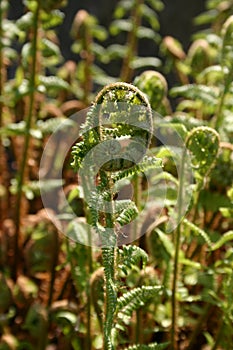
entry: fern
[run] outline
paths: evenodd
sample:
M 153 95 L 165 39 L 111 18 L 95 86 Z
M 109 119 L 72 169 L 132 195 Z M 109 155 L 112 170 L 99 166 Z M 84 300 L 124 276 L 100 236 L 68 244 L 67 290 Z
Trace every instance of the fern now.
M 166 111 L 166 105 L 167 101 L 166 97 L 168 88 L 166 80 L 163 75 L 156 71 L 152 70 L 147 70 L 149 71 L 144 71 L 141 75 L 137 76 L 134 80 L 134 84 L 144 92 L 147 96 L 151 104 L 152 109 L 157 112 L 163 114 L 164 108 Z
M 143 287 L 138 287 L 133 289 L 130 291 L 123 294 L 117 301 L 117 305 L 116 309 L 117 317 L 118 321 L 122 320 L 125 323 L 132 314 L 133 312 L 134 311 L 143 306 L 151 299 L 159 295 L 160 295 L 161 291 L 162 291 L 162 287 L 158 286 L 141 286 Z
M 221 57 L 220 61 L 224 75 L 224 85 L 222 88 L 214 118 L 215 122 L 215 126 L 218 131 L 222 127 L 224 119 L 224 113 L 223 113 L 227 95 L 230 89 L 232 78 L 233 66 L 232 62 L 233 54 L 232 46 L 233 40 L 232 41 L 233 25 L 233 16 L 230 16 L 225 22 L 223 26 L 221 34 L 222 38 L 222 44 Z
M 100 141 L 104 143 L 100 145 L 102 151 L 106 146 L 108 150 L 108 140 L 119 138 L 123 136 L 134 137 L 134 143 L 132 143 L 126 148 L 125 155 L 121 155 L 121 161 L 116 156 L 101 167 L 106 170 L 111 171 L 116 171 L 120 169 L 129 168 L 142 157 L 144 151 L 143 147 L 147 147 L 150 141 L 152 129 L 152 117 L 149 103 L 144 95 L 137 88 L 132 85 L 121 83 L 116 83 L 103 88 L 96 98 L 94 104 L 88 112 L 86 122 L 82 128 L 83 143 L 78 143 L 73 149 L 74 160 L 73 165 L 78 168 L 85 153 L 97 145 Z M 109 128 L 104 119 L 107 114 L 108 123 L 114 123 L 115 127 Z M 130 117 L 132 114 L 132 125 L 130 125 Z M 116 106 L 116 102 L 121 103 Z M 125 123 L 127 120 L 127 126 Z
M 192 230 L 195 234 L 199 235 L 203 238 L 205 242 L 208 246 L 210 248 L 212 247 L 212 243 L 207 233 L 191 222 L 187 219 L 185 218 L 182 223 L 184 223 L 182 224 Z
M 200 25 L 204 25 L 209 24 L 215 21 L 218 15 L 218 11 L 216 9 L 212 9 L 210 10 L 205 12 L 201 14 L 195 18 L 195 24 Z
M 112 176 L 112 179 L 114 183 L 122 179 L 130 177 L 137 174 L 141 174 L 141 173 L 146 171 L 150 169 L 158 168 L 162 167 L 162 160 L 158 158 L 150 157 L 145 156 L 142 161 L 142 162 L 126 170 L 119 172 Z
M 122 226 L 126 225 L 136 218 L 138 214 L 138 210 L 136 206 L 133 201 L 127 200 L 123 200 L 114 202 L 113 208 L 111 202 L 111 196 L 110 198 L 111 193 L 110 191 L 98 192 L 100 191 L 95 192 L 94 190 L 88 200 L 90 211 L 92 215 L 92 220 L 91 222 L 93 227 L 97 229 L 100 228 L 99 221 L 99 212 L 106 210 L 111 212 L 113 216 L 113 220 L 115 224 Z
M 145 155 L 150 143 L 153 126 L 151 108 L 146 96 L 137 88 L 131 84 L 121 83 L 114 83 L 103 88 L 96 97 L 94 103 L 88 112 L 85 124 L 81 128 L 81 139 L 72 149 L 73 161 L 73 167 L 78 170 L 84 187 L 84 194 L 86 198 L 90 215 L 88 221 L 98 234 L 102 250 L 105 284 L 105 311 L 103 324 L 104 350 L 111 350 L 115 349 L 115 341 L 116 337 L 114 324 L 117 318 L 117 312 L 123 307 L 121 311 L 130 316 L 134 310 L 158 293 L 159 287 L 142 287 L 134 291 L 129 295 L 125 295 L 117 301 L 117 284 L 115 278 L 115 267 L 117 235 L 117 226 L 125 226 L 138 216 L 138 209 L 132 200 L 121 201 L 113 200 L 116 182 L 151 168 L 161 166 L 162 161 Z M 145 264 L 146 256 L 140 248 L 124 248 L 119 255 L 126 261 L 122 264 L 122 268 L 125 272 L 140 260 Z M 122 150 L 121 141 L 126 139 L 131 142 Z M 94 173 L 97 180 L 97 186 L 89 183 Z M 129 300 L 129 305 L 124 307 L 125 299 Z M 93 170 L 97 168 L 97 174 Z
M 102 310 L 104 303 L 104 290 L 103 292 L 104 286 L 104 272 L 102 267 L 98 269 L 92 274 L 90 281 L 91 296 L 95 312 L 97 316 L 99 324 L 101 331 L 103 331 L 103 327 Z
M 161 122 L 160 127 L 162 130 L 167 128 L 169 130 L 173 130 L 183 139 L 181 140 L 185 140 L 185 139 L 187 135 L 187 131 L 186 127 L 182 124 L 181 123 L 177 123 L 174 121 L 170 122 L 172 123 L 166 122 L 167 123 L 162 123 Z
M 223 301 L 224 316 L 226 317 L 226 323 L 231 327 L 233 319 L 233 297 L 232 293 L 233 287 L 233 275 L 230 273 L 226 278 L 223 284 L 224 293 L 225 295 L 226 300 L 225 304 Z
M 67 90 L 70 88 L 68 83 L 66 82 L 62 79 L 56 76 L 44 76 L 40 75 L 38 78 L 40 83 L 49 91 L 52 90 Z
M 61 118 L 51 118 L 47 120 L 41 120 L 37 121 L 37 127 L 43 134 L 44 135 L 50 134 L 59 130 L 64 131 L 64 129 L 72 127 L 76 127 L 75 122 L 69 119 Z
M 176 178 L 171 174 L 165 171 L 162 171 L 164 172 L 157 174 L 159 175 L 155 175 L 152 179 L 152 183 L 153 181 L 154 183 L 158 181 L 163 180 L 168 181 L 173 183 L 177 186 L 178 186 L 178 182 L 177 178 Z
M 233 58 L 233 52 L 232 48 L 233 42 L 232 34 L 233 30 L 233 16 L 230 16 L 226 21 L 223 26 L 222 31 L 222 36 L 223 40 L 222 44 L 221 61 L 222 67 L 226 67 L 230 70 L 228 71 L 231 72 L 233 68 L 232 60 Z
M 212 251 L 216 250 L 220 248 L 225 244 L 232 240 L 233 240 L 233 230 L 229 231 L 223 234 L 223 235 L 217 242 L 213 244 L 210 248 Z
M 86 115 L 86 119 L 84 124 L 82 125 L 81 126 L 81 130 L 80 134 L 85 136 L 85 135 L 89 136 L 88 132 L 90 132 L 94 130 L 98 127 L 99 123 L 98 124 L 99 120 L 98 116 L 99 112 L 99 106 L 95 104 L 94 103 L 91 107 L 90 106 Z M 99 136 L 97 132 L 96 135 L 99 139 Z
M 10 123 L 7 125 L 1 128 L 0 129 L 0 135 L 2 136 L 9 137 L 14 136 L 25 135 L 27 131 L 26 125 L 25 121 L 22 121 L 18 123 Z M 41 131 L 35 128 L 30 128 L 29 132 L 30 136 L 35 138 L 36 139 L 42 139 L 42 135 L 43 136 Z
M 215 163 L 219 148 L 219 136 L 217 132 L 213 129 L 208 127 L 198 127 L 193 129 L 188 135 L 185 142 L 186 146 L 190 153 L 191 157 L 191 163 L 195 172 L 197 180 L 202 180 L 206 176 L 207 176 L 214 164 Z
M 138 216 L 138 210 L 134 202 L 130 201 L 117 201 L 116 204 L 116 212 L 120 214 L 116 215 L 115 222 L 122 226 L 129 224 L 132 221 Z
M 142 249 L 139 247 L 135 245 L 127 245 L 129 246 L 124 245 L 121 250 L 120 248 L 118 251 L 118 265 L 119 271 L 121 271 L 126 275 L 127 275 L 129 270 L 131 270 L 133 266 L 137 265 L 141 260 L 142 262 L 142 268 L 145 268 L 146 264 L 148 260 L 148 256 L 146 252 Z
M 104 62 L 106 59 L 106 52 L 104 47 L 100 45 L 100 41 L 106 40 L 108 34 L 105 28 L 99 25 L 96 18 L 83 9 L 81 9 L 76 13 L 71 29 L 71 34 L 74 40 L 72 48 L 75 53 L 80 55 L 81 60 L 77 63 L 77 73 L 79 77 L 79 81 L 74 81 L 73 90 L 77 90 L 76 95 L 83 100 L 87 106 L 89 103 L 94 81 L 106 79 L 106 73 L 98 66 L 100 61 Z
M 168 235 L 167 235 L 162 231 L 158 228 L 156 228 L 155 231 L 157 234 L 166 252 L 169 257 L 169 258 L 174 256 L 174 248 L 173 244 L 170 239 Z
M 33 181 L 27 182 L 29 183 L 24 184 L 22 189 L 28 199 L 32 199 L 36 196 L 39 196 L 40 194 L 41 193 L 48 192 L 60 187 L 63 183 L 63 181 L 59 179 L 46 179 L 48 180 Z M 11 188 L 13 191 L 17 189 L 13 186 L 16 185 L 13 183 Z
M 166 349 L 169 343 L 166 343 L 158 345 L 157 343 L 151 343 L 153 344 L 145 345 L 139 344 L 130 346 L 126 348 L 123 349 L 126 350 L 150 350 L 148 349 L 161 350 Z
M 116 309 L 117 299 L 116 288 L 114 278 L 114 263 L 115 257 L 114 259 L 115 250 L 114 246 L 112 247 L 103 247 L 102 252 L 104 271 L 105 276 L 106 300 L 106 316 L 104 322 L 104 330 L 105 348 L 108 350 L 114 349 L 112 343 L 112 325 L 114 320 L 114 316 Z
M 200 100 L 203 104 L 207 105 L 209 109 L 211 108 L 213 112 L 215 110 L 218 98 L 218 94 L 219 92 L 217 88 L 209 87 L 205 85 L 189 84 L 191 85 L 184 85 L 180 87 L 176 87 L 171 89 L 169 94 L 173 97 L 181 96 L 195 101 L 196 100 Z
M 175 112 L 172 118 L 167 117 L 168 122 L 175 123 L 182 123 L 188 131 L 189 131 L 195 127 L 197 127 L 205 125 L 205 121 L 201 121 L 196 119 L 188 114 L 189 113 L 181 112 Z M 192 103 L 194 102 L 193 100 Z
M 120 77 L 122 81 L 130 81 L 132 78 L 134 70 L 139 67 L 143 68 L 147 66 L 161 65 L 159 59 L 152 57 L 146 58 L 137 56 L 137 46 L 141 38 L 146 38 L 152 41 L 158 42 L 161 38 L 157 32 L 159 28 L 159 24 L 156 11 L 160 11 L 163 7 L 163 3 L 157 0 L 143 1 L 144 2 L 129 0 L 126 1 L 119 1 L 114 14 L 115 19 L 113 21 L 110 27 L 110 31 L 113 36 L 121 34 L 127 34 L 126 45 L 125 43 L 126 50 L 121 50 L 120 57 L 123 58 L 123 63 L 121 69 Z
M 198 76 L 198 81 L 202 82 L 204 81 L 210 84 L 215 84 L 222 81 L 224 76 L 224 71 L 220 65 L 214 65 L 204 69 Z

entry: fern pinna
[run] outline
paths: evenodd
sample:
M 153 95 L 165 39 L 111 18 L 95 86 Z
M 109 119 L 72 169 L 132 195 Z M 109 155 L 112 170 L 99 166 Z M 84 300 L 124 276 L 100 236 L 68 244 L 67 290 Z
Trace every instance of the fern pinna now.
M 119 233 L 122 227 L 133 221 L 139 212 L 133 200 L 117 200 L 117 182 L 136 175 L 150 168 L 161 167 L 161 160 L 145 156 L 149 147 L 152 135 L 152 114 L 150 105 L 145 95 L 136 87 L 130 84 L 119 82 L 104 87 L 99 93 L 87 114 L 86 121 L 82 128 L 80 141 L 73 148 L 73 166 L 78 173 L 84 188 L 86 202 L 89 214 L 88 221 L 92 231 L 97 234 L 99 239 L 98 243 L 102 248 L 102 258 L 105 280 L 105 304 L 103 328 L 103 341 L 105 350 L 112 350 L 118 347 L 118 334 L 123 317 L 131 317 L 132 313 L 161 291 L 160 286 L 143 286 L 126 292 L 118 298 L 119 284 L 117 280 L 117 262 L 125 275 L 140 259 L 145 265 L 146 259 L 146 253 L 136 246 L 124 246 L 119 250 Z M 143 345 L 145 349 L 158 349 L 155 345 Z M 141 345 L 135 345 L 134 349 L 139 349 Z

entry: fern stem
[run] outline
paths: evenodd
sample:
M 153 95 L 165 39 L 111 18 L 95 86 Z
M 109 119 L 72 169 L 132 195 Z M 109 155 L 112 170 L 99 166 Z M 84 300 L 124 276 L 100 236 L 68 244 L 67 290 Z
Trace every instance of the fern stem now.
M 90 276 L 87 282 L 87 335 L 86 340 L 87 344 L 87 350 L 91 350 L 91 317 L 91 298 L 90 281 Z
M 91 307 L 92 305 L 91 294 L 90 277 L 93 271 L 92 249 L 91 244 L 91 234 L 89 226 L 88 228 L 88 233 L 87 231 L 88 237 L 88 242 L 90 246 L 89 246 L 85 249 L 87 249 L 88 269 L 89 277 L 87 284 L 87 349 L 90 350 L 91 350 Z M 87 216 L 85 217 L 88 217 L 88 213 Z
M 0 94 L 1 98 L 0 103 L 0 129 L 2 126 L 2 122 L 3 104 L 2 100 L 3 84 L 3 66 L 4 68 L 3 59 L 3 46 L 2 42 L 3 32 L 2 24 L 3 20 L 3 10 L 2 6 L 5 5 L 1 3 L 0 6 L 0 42 Z
M 189 346 L 188 344 L 187 350 L 191 350 L 196 349 L 196 343 L 199 336 L 202 331 L 204 323 L 205 323 L 208 318 L 210 314 L 211 308 L 212 308 L 211 304 L 208 304 L 204 306 L 203 312 L 199 318 L 196 324 L 195 328 L 192 333 L 190 337 Z
M 92 303 L 91 292 L 90 277 L 93 271 L 93 262 L 91 240 L 91 233 L 89 225 L 88 226 L 87 230 L 88 240 L 88 245 L 90 245 L 86 247 L 87 251 L 88 268 L 88 272 L 89 276 L 88 278 L 86 291 L 87 299 L 87 333 L 86 342 L 87 342 L 86 346 L 87 350 L 91 350 L 91 309 Z M 88 186 L 88 182 L 82 175 L 81 179 L 81 183 L 83 188 L 84 195 L 86 198 L 89 192 Z M 85 200 L 84 202 L 84 208 L 85 216 L 87 219 L 87 221 L 89 221 L 90 215 L 89 210 L 87 206 Z
M 224 88 L 220 97 L 216 112 L 214 118 L 214 126 L 213 126 L 217 131 L 221 127 L 223 120 L 223 115 L 222 115 L 225 99 L 227 94 L 230 87 L 231 82 L 232 70 L 228 75 L 225 82 L 224 87 Z
M 84 66 L 85 80 L 83 86 L 83 90 L 84 94 L 83 99 L 84 103 L 88 105 L 90 101 L 89 100 L 89 96 L 92 89 L 93 82 L 92 81 L 92 66 L 94 58 L 93 55 L 91 47 L 92 47 L 92 37 L 90 31 L 90 29 L 88 28 L 83 41 L 84 41 L 84 49 L 83 47 L 85 54 Z
M 13 274 L 15 279 L 17 277 L 17 273 L 19 258 L 20 231 L 21 217 L 22 200 L 23 194 L 23 186 L 25 179 L 25 173 L 27 162 L 28 156 L 28 152 L 30 140 L 30 130 L 33 118 L 34 107 L 35 103 L 36 75 L 37 57 L 38 33 L 39 25 L 40 5 L 40 1 L 38 0 L 33 20 L 33 24 L 32 55 L 32 68 L 30 77 L 29 88 L 29 108 L 28 115 L 26 119 L 25 136 L 21 166 L 19 170 L 18 181 L 18 189 L 15 207 L 15 238 L 14 255 L 15 257 Z
M 59 248 L 59 239 L 58 232 L 56 229 L 54 232 L 54 239 L 53 243 L 52 252 L 53 257 L 52 258 L 50 284 L 49 296 L 48 301 L 48 309 L 51 305 L 53 300 L 54 286 L 55 281 L 56 277 L 56 267 L 58 262 Z
M 113 197 L 111 196 L 110 202 L 111 210 L 106 210 L 105 217 L 105 225 L 107 229 L 104 233 L 103 236 L 102 257 L 103 261 L 105 284 L 105 308 L 103 329 L 104 341 L 104 350 L 114 350 L 113 340 L 112 333 L 117 300 L 117 294 L 115 286 L 115 242 L 112 242 L 112 238 L 115 239 L 114 225 L 113 218 Z M 106 183 L 106 189 L 111 190 L 113 185 L 111 178 L 105 171 L 100 170 L 99 173 L 101 183 Z M 114 237 L 108 237 L 113 233 Z M 109 245 L 105 243 L 110 241 Z M 100 136 L 101 139 L 101 133 Z
M 224 91 L 221 96 L 220 99 L 217 109 L 217 111 L 215 115 L 215 124 L 214 126 L 216 130 L 218 130 L 222 122 L 222 111 L 224 104 L 226 93 L 226 88 L 225 86 Z
M 223 335 L 223 333 L 225 329 L 225 324 L 223 318 L 220 322 L 220 324 L 217 335 L 215 343 L 212 348 L 211 350 L 217 350 Z
M 3 125 L 3 106 L 2 97 L 4 81 L 4 73 L 3 50 L 3 45 L 2 41 L 3 35 L 3 27 L 2 29 L 3 22 L 4 8 L 3 10 L 4 3 L 3 1 L 0 5 L 0 98 L 1 96 L 0 105 L 0 129 Z M 8 186 L 4 186 L 7 178 L 6 159 L 3 145 L 1 141 L 0 142 L 0 166 L 2 175 L 1 176 L 2 183 L 1 183 L 4 187 Z M 0 230 L 2 227 L 2 225 L 5 217 L 4 216 L 7 210 L 7 204 L 5 199 L 4 196 L 0 196 Z
M 141 185 L 140 176 L 139 178 L 138 174 L 135 174 L 133 178 L 133 182 L 134 196 L 134 200 L 136 207 L 140 209 L 141 197 Z M 134 242 L 136 240 L 138 236 L 137 237 L 138 231 L 138 222 L 136 219 L 133 224 L 133 238 Z
M 141 186 L 140 177 L 137 175 L 139 174 L 135 174 L 133 179 L 134 195 L 134 200 L 136 207 L 140 209 L 141 197 Z M 136 312 L 136 316 L 135 335 L 135 343 L 142 343 L 142 331 L 141 333 L 142 327 L 142 314 L 141 310 L 137 310 Z M 133 223 L 133 239 L 135 240 L 137 239 L 138 229 L 138 222 L 136 219 Z
M 115 246 L 111 247 L 102 247 L 102 254 L 104 270 L 105 280 L 105 308 L 104 331 L 104 350 L 112 350 L 114 349 L 112 337 L 112 331 L 113 327 L 114 315 L 116 308 L 117 294 L 116 296 L 115 283 L 114 269 L 115 263 Z
M 177 228 L 176 232 L 175 249 L 174 269 L 173 274 L 172 295 L 172 317 L 171 338 L 171 349 L 173 350 L 177 350 L 177 324 L 178 308 L 176 295 L 177 291 L 177 280 L 179 272 L 179 259 L 178 254 L 179 256 L 180 240 L 180 224 Z
M 178 200 L 177 199 L 178 205 L 178 209 L 177 228 L 175 234 L 175 245 L 174 268 L 173 272 L 172 295 L 172 314 L 171 337 L 171 350 L 178 350 L 177 338 L 178 328 L 177 330 L 178 308 L 177 293 L 177 289 L 179 274 L 179 256 L 181 236 L 181 222 L 180 222 L 182 215 L 183 196 L 184 184 L 184 171 L 186 155 L 186 149 L 184 149 L 181 160 L 180 173 L 179 185 Z

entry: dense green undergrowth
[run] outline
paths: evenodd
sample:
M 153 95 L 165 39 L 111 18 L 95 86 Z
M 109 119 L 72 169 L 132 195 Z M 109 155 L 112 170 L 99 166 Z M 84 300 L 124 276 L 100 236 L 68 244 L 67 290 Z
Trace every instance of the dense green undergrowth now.
M 197 30 L 186 53 L 175 37 L 159 37 L 158 12 L 164 8 L 160 0 L 123 0 L 118 2 L 110 28 L 101 27 L 94 16 L 82 10 L 77 13 L 72 24 L 73 51 L 77 54 L 77 62 L 63 60 L 55 30 L 64 20 L 62 9 L 66 1 L 24 0 L 25 12 L 16 22 L 8 19 L 8 1 L 1 1 L 0 8 L 0 219 L 0 350 L 133 349 L 212 350 L 233 348 L 233 246 L 233 84 L 233 1 L 210 0 L 206 2 L 206 11 L 195 19 Z M 160 46 L 160 57 L 138 57 L 138 44 L 144 40 L 151 40 L 151 44 Z M 62 131 L 75 129 L 77 123 L 79 127 L 76 139 L 68 145 L 62 137 Z M 168 87 L 166 76 L 171 72 L 176 78 L 176 86 Z M 113 64 L 120 69 L 115 77 L 107 74 Z M 41 161 L 45 153 L 50 160 L 45 167 Z M 206 30 L 198 31 L 198 25 L 205 26 Z M 47 207 L 43 207 L 45 195 Z

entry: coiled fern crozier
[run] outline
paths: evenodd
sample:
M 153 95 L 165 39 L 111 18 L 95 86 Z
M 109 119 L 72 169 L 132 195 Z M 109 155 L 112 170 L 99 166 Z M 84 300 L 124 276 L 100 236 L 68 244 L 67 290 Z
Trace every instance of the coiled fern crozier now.
M 161 160 L 146 156 L 146 152 L 149 147 L 152 135 L 152 114 L 150 105 L 145 95 L 137 88 L 130 84 L 119 82 L 104 87 L 99 93 L 87 114 L 86 121 L 82 128 L 82 134 L 80 140 L 73 148 L 73 166 L 79 173 L 82 183 L 85 183 L 85 198 L 88 204 L 90 216 L 88 221 L 97 234 L 102 248 L 102 257 L 105 280 L 105 305 L 103 325 L 103 336 L 104 350 L 112 350 L 117 348 L 117 337 L 116 326 L 122 312 L 130 316 L 133 312 L 161 290 L 161 287 L 141 287 L 126 293 L 117 299 L 116 262 L 120 262 L 124 273 L 142 258 L 143 266 L 146 261 L 146 256 L 139 247 L 117 249 L 119 228 L 133 221 L 139 212 L 133 200 L 116 200 L 116 182 L 142 172 L 150 168 L 161 167 Z M 90 183 L 95 177 L 95 185 Z M 123 302 L 129 300 L 127 307 Z

